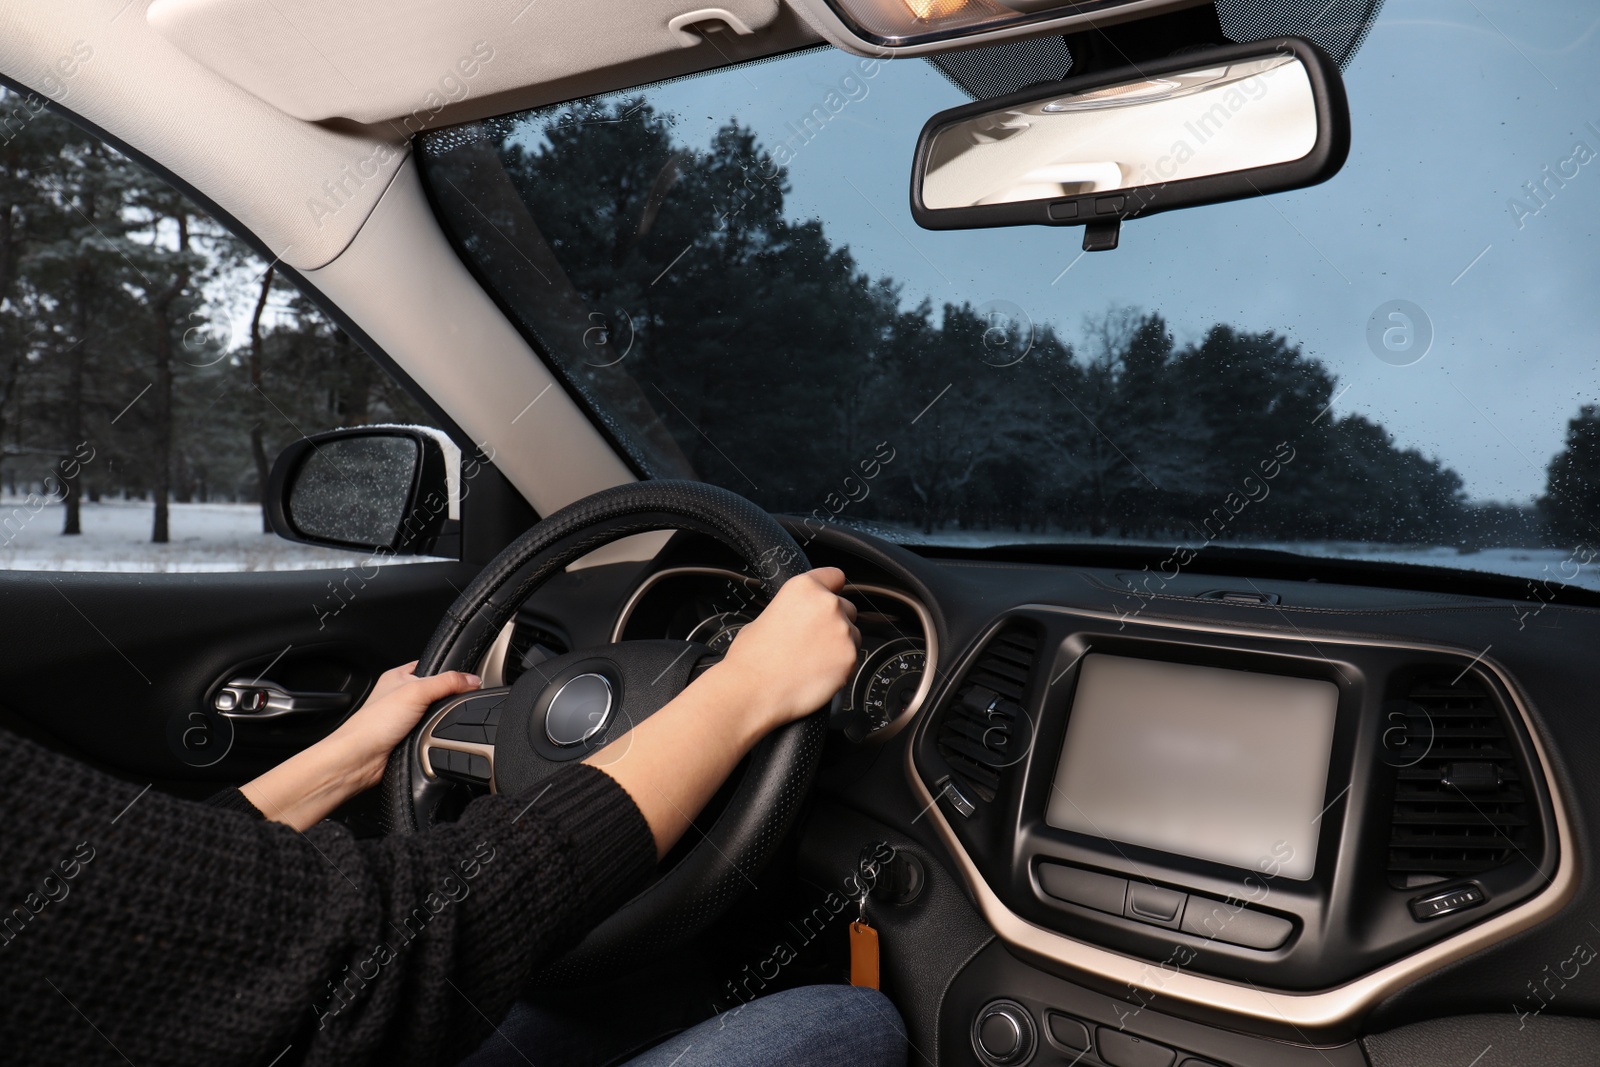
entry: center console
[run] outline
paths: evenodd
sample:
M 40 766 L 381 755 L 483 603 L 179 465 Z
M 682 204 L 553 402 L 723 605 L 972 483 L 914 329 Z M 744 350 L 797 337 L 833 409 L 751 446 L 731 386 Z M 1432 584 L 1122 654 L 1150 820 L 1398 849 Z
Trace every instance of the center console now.
M 1558 905 L 1573 872 L 1560 864 L 1560 821 L 1522 708 L 1510 683 L 1483 656 L 1460 650 L 1138 621 L 1039 606 L 1005 614 L 967 653 L 910 745 L 910 772 L 978 904 L 1015 959 L 1132 1004 L 1182 1017 L 1302 1041 L 1337 1042 L 1352 1033 L 1362 1011 L 1401 984 L 1536 921 Z M 1023 1046 L 1053 1049 L 1050 1016 L 1079 1019 L 1093 1038 L 1105 1025 L 1050 1007 L 1034 991 L 993 987 L 961 1022 L 978 1061 L 1001 1067 Z M 1082 1062 L 1140 1063 L 1140 1046 L 1109 1030 Z

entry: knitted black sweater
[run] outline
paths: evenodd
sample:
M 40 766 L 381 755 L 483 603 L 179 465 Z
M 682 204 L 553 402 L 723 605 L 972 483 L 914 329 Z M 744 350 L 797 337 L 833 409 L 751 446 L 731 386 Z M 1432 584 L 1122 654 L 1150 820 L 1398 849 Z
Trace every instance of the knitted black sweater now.
M 122 782 L 0 731 L 0 1023 L 0 1063 L 138 1065 L 449 1064 L 473 1049 L 499 1022 L 534 966 L 569 946 L 646 883 L 655 865 L 654 839 L 636 805 L 607 774 L 580 764 L 557 774 L 541 796 L 481 798 L 456 823 L 416 835 L 358 842 L 341 825 L 325 822 L 303 834 L 242 809 L 196 804 Z

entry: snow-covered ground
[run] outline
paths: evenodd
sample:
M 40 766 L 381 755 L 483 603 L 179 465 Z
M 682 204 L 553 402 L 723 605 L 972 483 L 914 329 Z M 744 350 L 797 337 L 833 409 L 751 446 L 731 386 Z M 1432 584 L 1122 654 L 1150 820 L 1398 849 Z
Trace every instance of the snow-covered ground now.
M 63 508 L 60 504 L 31 505 L 26 498 L 0 497 L 0 569 L 27 570 L 149 572 L 223 572 L 340 568 L 363 563 L 365 554 L 296 544 L 261 530 L 261 511 L 257 504 L 211 503 L 170 505 L 168 544 L 151 544 L 153 505 L 143 501 L 105 500 L 81 505 L 81 535 L 62 536 Z
M 346 567 L 364 562 L 363 554 L 295 544 L 260 530 L 260 508 L 252 503 L 171 504 L 168 545 L 150 544 L 152 508 L 149 502 L 110 500 L 82 505 L 82 535 L 62 536 L 62 506 L 53 503 L 34 510 L 24 498 L 0 497 L 0 569 L 82 571 L 168 572 L 293 570 Z M 1581 557 L 1566 549 L 1496 548 L 1467 553 L 1448 547 L 1322 542 L 1239 545 L 1283 550 L 1313 556 L 1372 560 L 1485 571 L 1537 581 L 1560 581 L 1600 590 L 1600 559 L 1580 566 Z M 1060 540 L 1089 541 L 1087 537 L 1022 532 L 946 530 L 925 538 L 938 543 L 975 546 Z M 862 524 L 882 536 L 910 541 L 925 540 L 920 531 L 890 529 L 876 524 Z M 405 557 L 390 557 L 384 562 L 407 562 Z

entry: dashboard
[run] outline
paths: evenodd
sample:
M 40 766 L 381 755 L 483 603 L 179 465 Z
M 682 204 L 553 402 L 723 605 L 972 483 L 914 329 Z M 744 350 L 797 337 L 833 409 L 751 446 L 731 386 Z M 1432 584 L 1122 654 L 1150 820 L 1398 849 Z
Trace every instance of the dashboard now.
M 1136 569 L 1061 563 L 1040 552 L 911 551 L 865 534 L 787 523 L 814 563 L 844 568 L 863 637 L 855 675 L 832 709 L 833 727 L 794 856 L 799 882 L 823 894 L 882 842 L 893 848 L 896 891 L 872 894 L 867 914 L 881 935 L 883 979 L 926 1062 L 965 1067 L 1239 1067 L 1383 1063 L 1384 1040 L 1448 1016 L 1462 1041 L 1491 1025 L 1600 1012 L 1600 984 L 1573 973 L 1574 945 L 1594 942 L 1587 825 L 1600 825 L 1600 796 L 1572 766 L 1600 750 L 1600 727 L 1583 669 L 1600 637 L 1597 606 L 1546 599 L 1531 613 L 1509 585 L 1467 587 L 1465 578 L 1401 584 L 1352 571 L 1345 582 L 1251 567 L 1180 574 L 1152 596 Z M 650 563 L 579 570 L 548 586 L 518 621 L 547 645 L 674 637 L 724 649 L 753 613 L 750 585 L 724 550 L 695 535 L 679 535 Z

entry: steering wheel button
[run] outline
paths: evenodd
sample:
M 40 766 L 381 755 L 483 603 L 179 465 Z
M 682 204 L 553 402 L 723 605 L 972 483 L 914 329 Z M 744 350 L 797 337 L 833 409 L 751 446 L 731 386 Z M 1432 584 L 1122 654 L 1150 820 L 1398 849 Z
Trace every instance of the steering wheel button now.
M 468 763 L 466 772 L 473 777 L 488 781 L 491 775 L 490 765 L 488 760 L 485 756 L 477 754 L 466 754 Z
M 437 738 L 482 744 L 488 743 L 488 739 L 483 726 L 465 723 L 454 723 L 435 728 L 433 732 Z
M 484 701 L 475 701 L 464 704 L 447 714 L 445 721 L 469 724 L 481 724 L 486 721 L 489 710 Z

